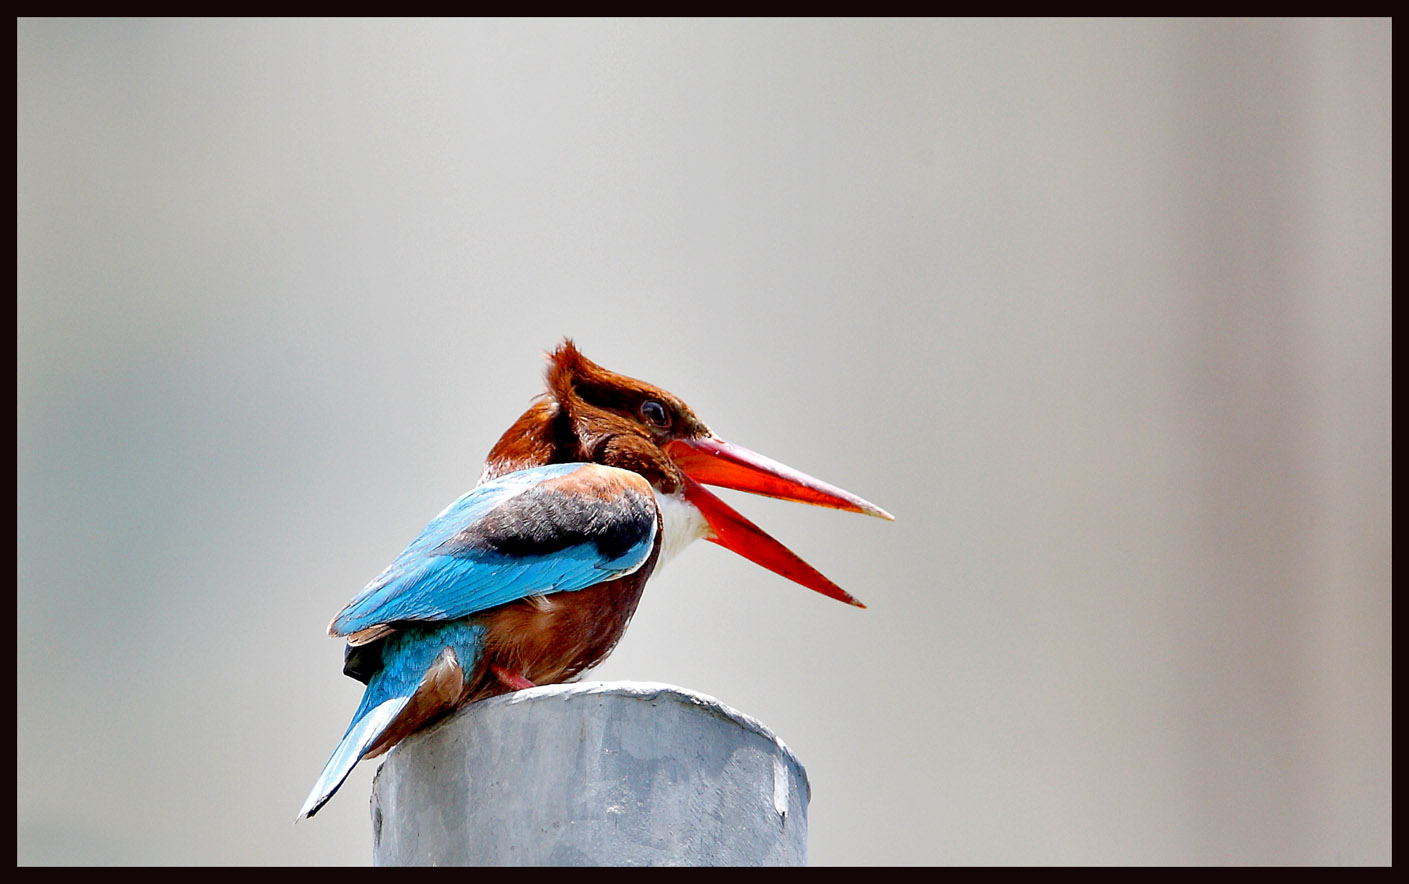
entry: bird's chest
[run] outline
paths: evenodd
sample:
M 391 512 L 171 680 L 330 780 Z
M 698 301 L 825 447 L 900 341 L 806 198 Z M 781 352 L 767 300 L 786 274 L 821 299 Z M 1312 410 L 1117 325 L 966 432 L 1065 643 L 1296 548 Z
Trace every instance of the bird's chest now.
M 528 598 L 492 612 L 485 617 L 487 662 L 524 676 L 536 684 L 550 684 L 568 680 L 595 665 L 608 655 L 619 641 L 636 609 L 655 562 L 655 556 L 634 573 L 581 590 Z

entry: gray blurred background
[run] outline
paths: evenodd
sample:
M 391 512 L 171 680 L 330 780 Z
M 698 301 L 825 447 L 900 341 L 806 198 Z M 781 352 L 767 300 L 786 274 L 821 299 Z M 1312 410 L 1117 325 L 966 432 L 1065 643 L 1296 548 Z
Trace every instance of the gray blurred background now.
M 590 678 L 665 681 L 709 693 L 768 724 L 801 756 L 810 776 L 813 863 L 1392 863 L 1391 22 L 1381 21 L 17 21 L 17 856 L 24 863 L 366 864 L 371 858 L 368 763 L 314 821 L 292 819 L 359 699 L 325 624 L 440 508 L 476 482 L 485 452 L 541 388 L 542 353 L 570 334 L 593 360 L 679 393 L 722 435 L 869 498 L 897 515 L 894 523 L 725 492 L 733 504 L 870 605 L 858 611 L 809 592 L 706 543 L 657 574 L 622 645 Z

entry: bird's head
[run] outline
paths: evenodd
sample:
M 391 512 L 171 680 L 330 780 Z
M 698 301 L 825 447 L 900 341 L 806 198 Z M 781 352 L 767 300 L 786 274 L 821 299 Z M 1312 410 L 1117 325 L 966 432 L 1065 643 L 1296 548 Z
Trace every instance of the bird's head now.
M 708 484 L 783 499 L 892 519 L 884 510 L 852 494 L 716 436 L 682 399 L 654 385 L 606 369 L 583 356 L 571 340 L 566 340 L 548 356 L 547 393 L 504 434 L 488 456 L 486 478 L 545 463 L 582 461 L 628 469 L 645 477 L 660 495 L 681 499 L 700 512 L 708 526 L 706 538 L 817 592 L 860 607 L 864 606 L 702 486 Z

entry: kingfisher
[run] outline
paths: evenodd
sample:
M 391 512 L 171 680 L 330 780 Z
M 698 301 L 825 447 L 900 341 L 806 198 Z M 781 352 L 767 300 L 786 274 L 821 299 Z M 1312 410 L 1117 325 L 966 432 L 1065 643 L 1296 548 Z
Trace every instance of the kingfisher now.
M 493 445 L 478 484 L 433 519 L 393 562 L 335 616 L 327 632 L 346 641 L 344 673 L 367 685 L 361 703 L 297 817 L 310 818 L 333 796 L 359 760 L 379 756 L 403 739 L 466 704 L 506 692 L 571 680 L 602 661 L 619 642 L 640 600 L 645 584 L 658 567 L 696 539 L 708 539 L 810 589 L 858 608 L 864 605 L 703 487 L 710 485 L 890 519 L 892 515 L 861 498 L 716 436 L 682 400 L 663 389 L 598 366 L 566 339 L 548 357 L 546 392 Z

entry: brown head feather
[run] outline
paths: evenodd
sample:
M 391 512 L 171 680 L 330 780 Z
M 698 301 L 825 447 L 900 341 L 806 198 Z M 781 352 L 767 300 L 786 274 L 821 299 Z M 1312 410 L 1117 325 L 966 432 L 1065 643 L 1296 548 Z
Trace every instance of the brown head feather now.
M 526 468 L 553 463 L 592 462 L 628 469 L 641 474 L 668 494 L 680 484 L 680 472 L 659 446 L 668 439 L 709 435 L 710 431 L 678 397 L 656 386 L 607 369 L 584 357 L 571 339 L 565 339 L 549 356 L 546 374 L 547 394 L 520 417 L 489 452 L 484 480 Z M 654 426 L 641 415 L 644 403 L 658 402 L 668 417 L 669 427 Z

